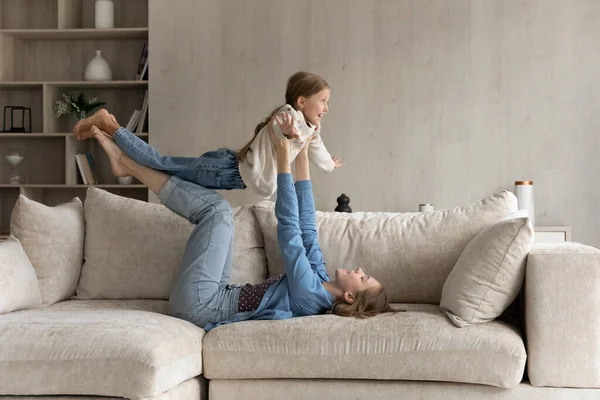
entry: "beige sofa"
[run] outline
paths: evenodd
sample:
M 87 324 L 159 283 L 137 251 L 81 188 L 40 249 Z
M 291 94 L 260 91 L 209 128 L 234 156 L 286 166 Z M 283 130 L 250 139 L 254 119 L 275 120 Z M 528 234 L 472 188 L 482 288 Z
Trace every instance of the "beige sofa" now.
M 84 206 L 78 200 L 51 208 L 21 197 L 13 213 L 10 232 L 19 239 L 37 274 L 43 305 L 0 315 L 0 400 L 19 394 L 22 399 L 116 399 L 341 399 L 600 399 L 600 250 L 574 243 L 536 245 L 527 258 L 525 285 L 521 298 L 525 313 L 520 323 L 504 318 L 464 328 L 456 328 L 439 309 L 443 284 L 467 244 L 482 230 L 516 208 L 516 198 L 506 191 L 458 208 L 424 214 L 360 213 L 348 214 L 319 212 L 317 217 L 320 240 L 330 275 L 336 267 L 361 267 L 384 283 L 398 313 L 362 320 L 325 315 L 278 321 L 251 321 L 219 327 L 207 333 L 192 324 L 167 316 L 167 298 L 191 225 L 159 205 L 143 203 L 90 188 Z M 265 202 L 235 209 L 236 228 L 233 282 L 259 282 L 282 269 L 277 249 L 273 203 Z

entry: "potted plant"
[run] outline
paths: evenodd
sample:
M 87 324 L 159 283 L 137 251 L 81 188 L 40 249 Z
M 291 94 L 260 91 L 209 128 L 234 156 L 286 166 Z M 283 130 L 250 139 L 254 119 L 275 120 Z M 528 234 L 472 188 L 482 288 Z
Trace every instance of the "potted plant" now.
M 86 102 L 82 91 L 77 98 L 76 98 L 69 94 L 63 94 L 63 99 L 55 101 L 55 118 L 58 119 L 65 115 L 74 115 L 79 120 L 83 119 L 91 115 L 100 109 L 107 102 L 102 102 L 96 97 L 91 97 Z

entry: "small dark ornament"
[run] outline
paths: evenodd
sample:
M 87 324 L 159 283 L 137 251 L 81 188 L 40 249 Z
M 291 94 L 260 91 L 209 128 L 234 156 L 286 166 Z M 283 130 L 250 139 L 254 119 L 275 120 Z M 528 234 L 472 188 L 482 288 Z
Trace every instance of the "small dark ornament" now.
M 336 212 L 341 212 L 352 213 L 352 209 L 349 205 L 350 199 L 349 197 L 342 193 L 337 199 L 338 206 L 335 209 Z
M 4 119 L 2 133 L 31 133 L 31 109 L 27 107 L 19 106 L 4 106 Z M 20 119 L 21 120 L 20 124 L 15 125 L 15 114 L 21 112 Z M 7 127 L 9 112 L 10 114 L 10 127 Z M 25 126 L 26 118 L 28 123 L 27 127 Z

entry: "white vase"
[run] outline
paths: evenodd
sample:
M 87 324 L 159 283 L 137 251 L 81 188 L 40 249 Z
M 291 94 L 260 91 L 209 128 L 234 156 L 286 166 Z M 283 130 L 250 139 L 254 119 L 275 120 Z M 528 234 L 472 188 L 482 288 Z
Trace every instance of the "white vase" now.
M 529 218 L 533 226 L 535 226 L 535 218 L 534 195 L 534 190 L 533 181 L 516 181 L 514 191 L 518 201 L 518 210 L 526 210 Z
M 95 5 L 95 29 L 109 29 L 114 28 L 114 5 L 112 0 L 96 0 Z
M 96 50 L 96 55 L 88 64 L 85 71 L 84 79 L 88 81 L 106 81 L 112 79 L 112 72 L 108 63 L 101 55 L 101 50 Z
M 133 177 L 131 176 L 127 176 L 123 177 L 118 177 L 119 184 L 124 185 L 131 185 L 133 181 Z

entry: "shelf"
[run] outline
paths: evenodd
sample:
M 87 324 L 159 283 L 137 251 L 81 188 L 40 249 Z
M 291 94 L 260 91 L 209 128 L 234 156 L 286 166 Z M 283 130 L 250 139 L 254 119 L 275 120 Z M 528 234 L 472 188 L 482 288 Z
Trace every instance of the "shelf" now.
M 7 90 L 42 90 L 44 84 L 40 82 L 28 82 L 18 81 L 12 82 L 2 81 L 0 84 L 0 89 Z
M 14 184 L 0 184 L 0 188 L 16 188 L 47 189 L 75 189 L 93 187 L 101 188 L 105 189 L 116 188 L 139 189 L 147 189 L 146 185 L 136 184 L 127 185 L 115 184 L 105 184 L 91 185 L 77 184 L 73 185 L 59 184 L 24 184 L 20 185 Z
M 4 34 L 15 38 L 31 40 L 111 40 L 134 39 L 148 39 L 148 28 L 116 28 L 114 29 L 0 29 L 0 34 Z
M 4 241 L 8 239 L 10 235 L 2 234 L 0 234 L 0 241 Z
M 44 84 L 64 88 L 87 89 L 97 89 L 140 88 L 145 88 L 149 85 L 147 80 L 140 81 L 138 80 L 113 80 L 111 81 L 33 81 L 29 82 L 25 81 L 14 81 L 16 82 L 4 81 L 0 82 L 0 89 L 23 90 L 31 90 L 42 89 Z
M 45 83 L 59 88 L 70 89 L 68 88 L 79 89 L 99 89 L 97 90 L 106 89 L 139 89 L 146 88 L 148 85 L 148 81 L 129 80 L 115 81 L 66 81 L 44 82 Z
M 67 137 L 71 137 L 74 135 L 71 133 L 0 133 L 0 139 L 5 138 L 48 138 Z M 150 135 L 147 133 L 133 133 L 139 137 L 147 137 Z
M 5 138 L 48 138 L 65 137 L 73 134 L 57 133 L 8 133 L 2 132 L 0 135 L 0 139 Z

